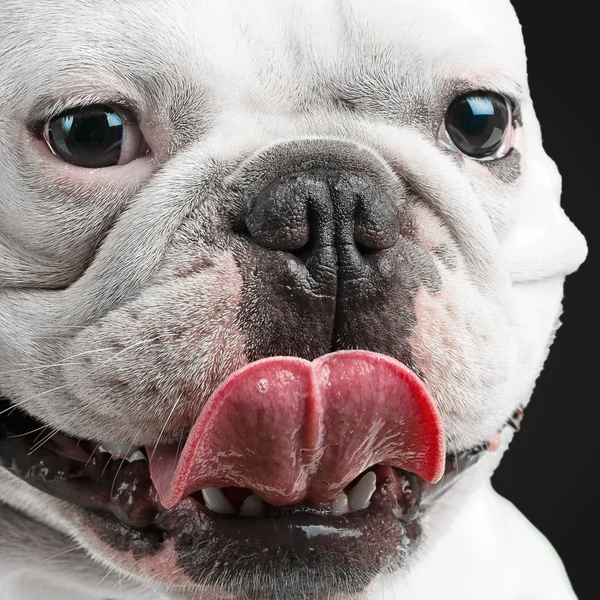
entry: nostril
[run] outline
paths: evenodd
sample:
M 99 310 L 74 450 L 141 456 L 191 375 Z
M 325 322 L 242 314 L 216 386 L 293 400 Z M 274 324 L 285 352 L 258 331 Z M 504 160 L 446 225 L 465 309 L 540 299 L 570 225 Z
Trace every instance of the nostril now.
M 247 231 L 254 241 L 263 247 L 290 252 L 300 251 L 309 243 L 310 235 L 310 226 L 308 220 L 308 198 L 295 179 L 285 184 L 280 183 L 269 186 L 258 195 L 245 221 Z
M 362 244 L 358 242 L 355 242 L 355 246 L 357 250 L 360 254 L 364 256 L 368 256 L 378 254 L 383 251 L 382 250 L 378 248 L 373 248 Z
M 244 221 L 240 221 L 236 223 L 235 223 L 232 228 L 234 234 L 241 236 L 247 237 L 251 236 L 248 228 L 245 222 Z
M 367 202 L 362 198 L 360 198 L 355 211 L 354 220 L 354 238 L 357 249 L 363 254 L 371 254 L 394 247 L 400 238 L 401 228 L 400 218 L 397 207 L 391 198 L 382 194 L 378 194 Z
M 314 253 L 318 245 L 317 241 L 319 238 L 319 227 L 322 227 L 317 213 L 313 207 L 309 204 L 307 207 L 306 216 L 306 222 L 308 229 L 308 238 L 303 246 L 292 251 L 292 254 L 304 262 Z

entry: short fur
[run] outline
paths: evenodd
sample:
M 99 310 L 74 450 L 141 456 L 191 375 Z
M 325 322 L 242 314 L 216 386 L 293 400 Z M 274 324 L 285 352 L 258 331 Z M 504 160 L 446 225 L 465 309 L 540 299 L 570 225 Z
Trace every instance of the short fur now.
M 427 382 L 443 418 L 449 451 L 459 451 L 491 438 L 517 407 L 526 405 L 559 323 L 564 276 L 577 269 L 587 255 L 585 241 L 560 208 L 560 176 L 544 150 L 527 83 L 524 49 L 518 20 L 505 0 L 220 0 L 3 0 L 0 13 L 0 393 L 51 427 L 86 439 L 149 444 L 178 437 L 219 382 L 247 362 L 273 353 L 275 334 L 267 324 L 284 300 L 275 295 L 277 270 L 269 271 L 258 252 L 249 256 L 232 235 L 228 218 L 244 203 L 244 190 L 261 189 L 273 174 L 316 162 L 376 170 L 413 226 L 398 254 L 398 275 L 389 284 L 384 309 L 376 319 L 367 307 L 355 315 L 361 325 L 348 342 L 404 358 Z M 492 492 L 489 479 L 512 437 L 505 431 L 501 449 L 478 464 L 425 516 L 426 545 L 409 570 L 377 578 L 365 598 L 569 599 L 574 597 L 560 561 L 546 542 L 514 508 Z M 151 578 L 135 560 L 113 551 L 92 534 L 81 510 L 37 491 L 0 468 L 0 599 L 58 598 L 165 599 L 210 598 L 209 593 Z M 127 102 L 134 110 L 153 153 L 125 166 L 88 171 L 67 165 L 51 155 L 35 128 L 61 109 L 88 102 Z M 437 137 L 449 102 L 460 92 L 484 89 L 506 94 L 517 104 L 517 142 L 511 156 L 491 164 L 465 159 L 441 144 Z M 327 352 L 323 342 L 302 338 L 298 322 L 296 353 L 311 358 Z M 364 341 L 379 317 L 398 335 Z M 438 288 L 426 285 L 425 259 L 433 266 Z

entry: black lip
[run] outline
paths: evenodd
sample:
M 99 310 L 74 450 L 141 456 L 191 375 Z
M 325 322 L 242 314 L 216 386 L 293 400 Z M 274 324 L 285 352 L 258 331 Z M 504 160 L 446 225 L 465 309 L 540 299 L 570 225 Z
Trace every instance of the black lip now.
M 188 498 L 172 509 L 166 510 L 161 506 L 145 460 L 133 462 L 114 460 L 106 453 L 94 453 L 89 444 L 58 433 L 41 445 L 36 445 L 36 432 L 42 425 L 0 397 L 0 465 L 39 490 L 87 510 L 87 520 L 100 538 L 114 549 L 131 552 L 138 558 L 157 555 L 167 540 L 175 541 L 181 570 L 195 583 L 223 587 L 222 570 L 214 570 L 215 563 L 228 564 L 235 556 L 235 575 L 229 579 L 230 593 L 244 592 L 245 597 L 270 598 L 267 584 L 276 573 L 296 576 L 300 589 L 307 589 L 300 580 L 314 589 L 318 578 L 324 594 L 339 589 L 360 592 L 378 572 L 400 568 L 420 539 L 420 514 L 456 483 L 460 476 L 488 450 L 487 444 L 447 457 L 445 475 L 438 484 L 429 484 L 414 474 L 387 467 L 376 467 L 378 488 L 368 509 L 339 517 L 306 507 L 276 515 L 253 518 L 215 514 L 193 498 Z M 518 429 L 523 413 L 519 409 L 508 422 L 507 426 Z M 260 591 L 251 592 L 260 581 Z
M 170 542 L 176 550 L 178 567 L 192 583 L 230 593 L 237 597 L 265 600 L 282 600 L 281 590 L 285 589 L 285 599 L 294 598 L 297 589 L 298 599 L 331 597 L 335 593 L 356 593 L 365 589 L 377 573 L 401 569 L 420 542 L 421 528 L 416 511 L 414 494 L 396 498 L 396 492 L 406 482 L 395 474 L 379 486 L 368 509 L 340 516 L 318 514 L 314 509 L 298 510 L 275 516 L 248 518 L 215 514 L 189 496 L 173 508 L 157 514 L 152 527 L 140 534 L 113 517 L 91 512 L 88 523 L 104 543 L 119 551 L 128 553 L 137 559 L 157 556 Z M 395 517 L 400 505 L 405 511 L 406 519 Z

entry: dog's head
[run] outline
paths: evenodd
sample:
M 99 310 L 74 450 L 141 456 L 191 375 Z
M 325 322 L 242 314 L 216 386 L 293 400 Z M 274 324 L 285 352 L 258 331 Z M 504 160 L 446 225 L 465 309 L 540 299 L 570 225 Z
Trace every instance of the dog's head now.
M 0 498 L 76 538 L 93 556 L 120 571 L 165 587 L 257 598 L 326 596 L 363 591 L 379 573 L 404 570 L 422 539 L 435 530 L 439 498 L 467 469 L 469 489 L 489 476 L 507 445 L 541 368 L 558 323 L 563 279 L 583 262 L 586 244 L 559 207 L 559 174 L 545 154 L 527 86 L 524 51 L 518 23 L 508 1 L 362 0 L 92 1 L 7 1 L 0 7 L 0 449 Z

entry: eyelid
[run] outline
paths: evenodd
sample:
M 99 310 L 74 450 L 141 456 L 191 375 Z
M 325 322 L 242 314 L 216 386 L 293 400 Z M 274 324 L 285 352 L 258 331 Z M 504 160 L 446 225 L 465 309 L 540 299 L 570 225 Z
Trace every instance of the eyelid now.
M 521 85 L 509 77 L 500 73 L 495 73 L 492 75 L 482 77 L 453 80 L 447 87 L 447 92 L 445 95 L 448 105 L 458 97 L 470 94 L 483 93 L 492 93 L 503 97 L 510 101 L 514 109 L 518 108 L 522 103 L 526 95 Z
M 134 102 L 119 94 L 115 94 L 111 95 L 94 93 L 92 94 L 73 96 L 68 98 L 48 100 L 42 100 L 31 108 L 28 114 L 28 121 L 30 129 L 39 135 L 47 122 L 70 110 L 87 107 L 95 105 L 101 105 L 109 107 L 118 112 L 120 116 L 129 122 L 136 120 L 139 124 L 141 112 L 139 106 Z

